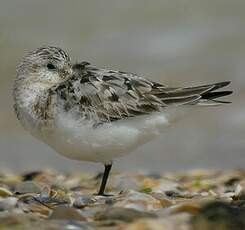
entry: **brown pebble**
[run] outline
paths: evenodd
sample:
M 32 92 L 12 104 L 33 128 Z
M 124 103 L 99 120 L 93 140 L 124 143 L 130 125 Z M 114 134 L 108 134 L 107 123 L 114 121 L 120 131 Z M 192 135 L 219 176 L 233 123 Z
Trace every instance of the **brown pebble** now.
M 96 220 L 118 220 L 127 222 L 131 222 L 135 220 L 135 219 L 144 218 L 156 218 L 157 216 L 153 213 L 148 212 L 144 212 L 132 209 L 126 208 L 121 208 L 117 207 L 119 208 L 109 208 L 106 210 L 105 210 L 102 212 L 97 213 L 95 217 Z
M 0 187 L 0 197 L 8 197 L 13 195 L 13 193 L 7 189 L 2 187 Z
M 24 182 L 17 185 L 15 191 L 16 194 L 20 194 L 33 193 L 40 194 L 41 192 L 41 187 L 37 184 L 35 182 L 27 181 L 28 182 Z
M 86 221 L 86 218 L 81 215 L 78 210 L 75 209 L 75 208 L 63 206 L 61 206 L 56 208 L 55 208 L 49 218 L 50 219 L 68 220 L 82 221 Z

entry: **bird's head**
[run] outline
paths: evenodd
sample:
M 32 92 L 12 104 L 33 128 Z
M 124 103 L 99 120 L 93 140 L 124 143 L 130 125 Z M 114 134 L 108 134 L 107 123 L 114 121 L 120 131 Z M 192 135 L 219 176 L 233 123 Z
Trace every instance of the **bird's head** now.
M 64 81 L 69 78 L 72 74 L 72 67 L 70 58 L 68 54 L 60 48 L 52 46 L 44 46 L 33 51 L 28 54 L 22 59 L 20 63 L 17 67 L 17 81 L 23 81 L 27 84 L 38 84 L 49 87 L 60 83 Z

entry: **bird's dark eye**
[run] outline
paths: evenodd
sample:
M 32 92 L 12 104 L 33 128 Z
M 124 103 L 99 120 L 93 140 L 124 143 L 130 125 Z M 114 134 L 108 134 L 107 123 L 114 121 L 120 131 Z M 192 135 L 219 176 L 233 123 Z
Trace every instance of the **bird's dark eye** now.
M 57 68 L 51 63 L 49 63 L 48 62 L 47 67 L 49 70 L 53 70 Z

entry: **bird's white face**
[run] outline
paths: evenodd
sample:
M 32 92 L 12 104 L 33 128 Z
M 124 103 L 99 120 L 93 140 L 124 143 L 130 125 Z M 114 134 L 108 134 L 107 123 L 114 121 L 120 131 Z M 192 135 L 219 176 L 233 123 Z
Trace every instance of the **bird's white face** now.
M 43 85 L 52 86 L 58 84 L 63 81 L 69 78 L 72 74 L 72 68 L 70 58 L 64 51 L 59 48 L 55 47 L 42 47 L 32 52 L 25 57 L 20 64 L 17 69 L 17 82 L 19 78 L 26 83 Z

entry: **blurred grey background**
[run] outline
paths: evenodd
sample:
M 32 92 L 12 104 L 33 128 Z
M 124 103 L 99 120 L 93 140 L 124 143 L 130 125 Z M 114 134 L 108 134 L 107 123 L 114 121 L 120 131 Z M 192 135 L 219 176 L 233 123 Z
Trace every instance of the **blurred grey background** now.
M 48 147 L 30 136 L 19 124 L 13 112 L 12 86 L 15 75 L 15 67 L 17 62 L 26 52 L 46 44 L 56 45 L 62 47 L 70 53 L 74 60 L 87 60 L 100 67 L 115 69 L 138 73 L 153 80 L 160 81 L 171 86 L 185 86 L 231 80 L 232 84 L 230 88 L 236 92 L 229 98 L 234 103 L 222 107 L 199 109 L 185 117 L 169 129 L 158 139 L 138 149 L 135 153 L 116 161 L 115 170 L 128 170 L 132 171 L 141 170 L 151 171 L 184 170 L 192 168 L 213 168 L 217 169 L 244 168 L 245 162 L 245 15 L 245 0 L 133 0 L 105 0 L 89 1 L 75 0 L 71 1 L 61 0 L 22 0 L 14 1 L 0 0 L 0 151 L 0 169 L 7 168 L 26 171 L 32 169 L 53 168 L 61 170 L 83 170 L 95 171 L 103 168 L 97 164 L 76 162 L 61 157 Z

